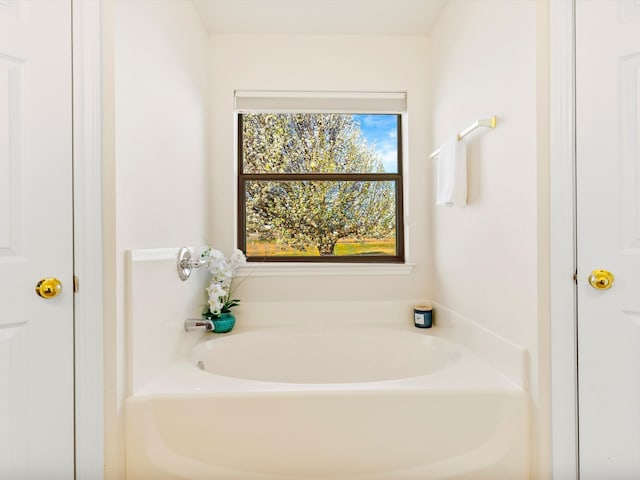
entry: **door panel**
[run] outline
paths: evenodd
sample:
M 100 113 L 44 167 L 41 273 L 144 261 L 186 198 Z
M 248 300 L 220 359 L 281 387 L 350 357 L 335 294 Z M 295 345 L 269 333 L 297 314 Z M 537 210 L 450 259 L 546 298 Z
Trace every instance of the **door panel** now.
M 614 1 L 576 1 L 576 104 L 577 148 L 578 306 L 579 438 L 581 478 L 587 480 L 640 478 L 640 131 L 640 0 Z M 616 276 L 611 289 L 596 289 L 587 281 L 591 270 L 606 269 Z
M 0 0 L 0 478 L 73 478 L 73 294 L 72 223 L 71 38 L 71 0 Z M 58 277 L 62 282 L 62 292 L 54 298 L 45 299 L 36 295 L 35 284 L 44 277 Z
M 19 183 L 12 180 L 18 180 L 17 169 L 20 152 L 18 139 L 20 120 L 20 105 L 19 105 L 22 70 L 20 59 L 6 56 L 0 56 L 0 95 L 9 101 L 0 102 L 0 251 L 6 252 L 18 243 L 16 225 L 12 225 L 12 218 L 17 217 L 11 213 L 18 209 L 19 189 Z M 12 174 L 16 174 L 14 179 Z

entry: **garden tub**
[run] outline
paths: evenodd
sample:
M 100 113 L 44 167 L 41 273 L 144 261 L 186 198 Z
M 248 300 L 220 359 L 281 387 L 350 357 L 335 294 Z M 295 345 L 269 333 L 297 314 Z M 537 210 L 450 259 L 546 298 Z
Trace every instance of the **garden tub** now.
M 462 347 L 412 327 L 273 327 L 213 336 L 195 346 L 186 358 L 174 364 L 126 401 L 126 439 L 127 475 L 129 479 L 274 480 L 291 479 L 381 480 L 420 479 L 528 479 L 528 393 Z

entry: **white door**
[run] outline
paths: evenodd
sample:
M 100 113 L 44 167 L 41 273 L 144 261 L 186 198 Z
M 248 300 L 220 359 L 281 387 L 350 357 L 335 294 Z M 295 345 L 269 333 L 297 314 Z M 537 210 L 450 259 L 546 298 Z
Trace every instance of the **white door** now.
M 603 480 L 640 479 L 640 0 L 578 0 L 576 4 L 577 172 L 578 334 L 580 478 L 584 480 Z M 610 290 L 604 272 L 597 274 L 594 288 L 587 280 L 592 270 L 607 270 L 616 277 Z
M 71 10 L 70 0 L 0 0 L 0 479 L 72 479 L 74 470 L 73 337 L 73 292 L 72 251 Z M 38 280 L 53 276 L 61 281 L 62 289 L 57 296 L 47 299 L 39 297 L 35 290 Z

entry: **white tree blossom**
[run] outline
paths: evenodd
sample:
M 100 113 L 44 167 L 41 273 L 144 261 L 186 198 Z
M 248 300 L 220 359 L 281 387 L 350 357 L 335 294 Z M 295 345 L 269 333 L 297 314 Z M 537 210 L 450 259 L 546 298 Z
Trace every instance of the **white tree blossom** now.
M 255 180 L 246 183 L 246 212 L 247 232 L 253 232 L 263 240 L 271 241 L 303 251 L 310 246 L 317 246 L 320 255 L 333 255 L 335 246 L 339 239 L 353 238 L 363 241 L 367 238 L 384 238 L 394 234 L 396 222 L 394 185 L 393 181 L 363 180 L 323 180 L 315 176 L 315 180 Z M 367 144 L 358 125 L 349 114 L 267 114 L 243 114 L 243 172 L 263 174 L 323 174 L 384 173 L 382 162 L 375 150 Z

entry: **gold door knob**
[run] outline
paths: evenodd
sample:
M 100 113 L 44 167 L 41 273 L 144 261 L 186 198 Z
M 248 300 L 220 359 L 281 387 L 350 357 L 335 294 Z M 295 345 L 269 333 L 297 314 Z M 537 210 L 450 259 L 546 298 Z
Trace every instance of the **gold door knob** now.
M 589 282 L 592 287 L 599 290 L 605 290 L 610 289 L 613 285 L 615 279 L 614 275 L 610 272 L 605 270 L 594 270 L 589 277 Z
M 39 281 L 36 286 L 35 290 L 38 295 L 43 298 L 47 299 L 55 297 L 61 292 L 62 286 L 61 282 L 56 278 L 51 277 L 49 278 L 45 278 Z

